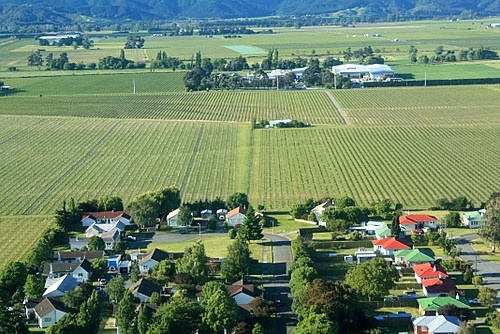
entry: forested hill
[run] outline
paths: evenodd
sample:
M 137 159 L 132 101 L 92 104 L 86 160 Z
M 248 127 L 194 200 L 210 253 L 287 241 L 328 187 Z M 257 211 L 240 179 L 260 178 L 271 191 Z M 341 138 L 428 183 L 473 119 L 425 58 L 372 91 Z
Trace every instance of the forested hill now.
M 339 14 L 370 17 L 376 20 L 398 17 L 406 19 L 445 18 L 461 15 L 474 16 L 481 16 L 500 15 L 500 0 L 313 0 L 307 1 L 297 0 L 117 0 L 0 0 L 0 19 L 4 25 L 13 24 L 64 24 L 90 18 L 99 19 L 124 20 L 143 20 L 193 18 L 245 18 L 275 15 Z

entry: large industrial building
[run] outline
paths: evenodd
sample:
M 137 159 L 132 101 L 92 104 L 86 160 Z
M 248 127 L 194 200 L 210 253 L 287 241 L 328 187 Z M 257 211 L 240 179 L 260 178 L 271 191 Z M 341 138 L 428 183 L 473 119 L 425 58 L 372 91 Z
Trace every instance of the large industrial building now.
M 394 72 L 390 66 L 382 64 L 365 65 L 353 64 L 345 64 L 332 67 L 332 72 L 336 75 L 338 74 L 351 79 L 358 79 L 364 81 L 384 81 L 394 77 Z

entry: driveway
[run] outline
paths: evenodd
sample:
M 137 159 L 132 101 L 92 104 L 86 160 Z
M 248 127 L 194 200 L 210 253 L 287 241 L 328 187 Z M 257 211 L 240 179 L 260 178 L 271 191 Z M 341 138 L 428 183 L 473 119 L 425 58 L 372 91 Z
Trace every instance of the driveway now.
M 482 259 L 480 255 L 471 247 L 470 241 L 480 237 L 476 234 L 462 235 L 457 247 L 461 248 L 461 257 L 466 260 L 472 261 L 475 275 L 479 275 L 483 277 L 483 285 L 489 287 L 496 289 L 498 294 L 500 290 L 500 264 Z

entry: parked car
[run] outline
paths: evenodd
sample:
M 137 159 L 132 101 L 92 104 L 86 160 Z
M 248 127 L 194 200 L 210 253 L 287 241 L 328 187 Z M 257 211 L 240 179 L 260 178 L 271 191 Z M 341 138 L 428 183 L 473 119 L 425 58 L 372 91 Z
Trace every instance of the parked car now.
M 107 280 L 103 278 L 104 279 L 100 279 L 99 282 L 100 285 L 106 285 L 107 284 Z
M 384 302 L 388 302 L 397 301 L 398 299 L 398 297 L 385 297 L 384 300 Z
M 468 301 L 469 304 L 474 305 L 481 304 L 479 303 L 477 298 L 474 298 L 469 300 Z
M 127 240 L 131 241 L 135 241 L 138 239 L 134 236 L 130 236 L 130 235 L 126 237 Z

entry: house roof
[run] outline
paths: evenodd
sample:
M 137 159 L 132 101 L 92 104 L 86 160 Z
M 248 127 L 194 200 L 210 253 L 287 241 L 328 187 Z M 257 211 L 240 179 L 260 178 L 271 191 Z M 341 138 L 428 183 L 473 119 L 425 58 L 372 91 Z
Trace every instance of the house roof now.
M 36 313 L 39 317 L 43 317 L 51 312 L 55 310 L 58 310 L 62 312 L 69 313 L 68 309 L 63 302 L 53 298 L 49 297 L 45 298 L 39 303 L 34 307 L 34 309 Z
M 53 284 L 48 287 L 42 296 L 46 296 L 56 292 L 63 294 L 67 291 L 72 290 L 79 284 L 77 280 L 72 276 L 67 274 L 55 280 Z
M 458 317 L 454 316 L 448 316 L 441 315 L 437 316 L 425 316 L 417 318 L 412 322 L 416 326 L 424 326 L 428 328 L 430 333 L 457 333 L 460 326 L 460 321 Z
M 151 297 L 152 293 L 156 292 L 161 293 L 161 286 L 150 280 L 143 278 L 142 277 L 139 281 L 134 284 L 129 288 L 132 294 L 139 293 L 146 296 Z
M 424 262 L 429 262 L 434 261 L 433 252 L 429 249 L 414 249 L 410 250 L 400 250 L 395 252 L 394 255 L 396 257 L 401 257 L 405 258 L 406 261 L 415 263 Z
M 112 230 L 112 231 L 108 231 L 101 234 L 100 236 L 103 240 L 108 241 L 113 240 L 111 241 L 115 241 L 119 239 L 120 230 Z
M 167 215 L 167 219 L 170 219 L 178 215 L 180 211 L 180 208 L 179 208 L 177 209 L 176 209 L 172 211 Z
M 100 250 L 102 251 L 79 251 L 61 252 L 55 251 L 53 254 L 53 259 L 56 260 L 66 260 L 83 259 L 85 258 L 89 260 L 97 259 L 101 259 L 104 258 L 104 251 Z
M 71 273 L 79 267 L 82 267 L 85 271 L 90 272 L 92 269 L 91 262 L 86 259 L 85 258 L 82 262 L 66 263 L 45 263 L 43 272 L 46 276 L 52 272 L 59 273 Z
M 373 245 L 381 246 L 383 249 L 388 250 L 410 249 L 410 247 L 406 242 L 404 239 L 388 238 L 383 238 L 385 239 L 373 240 L 372 241 Z
M 421 309 L 425 311 L 436 311 L 443 306 L 450 304 L 454 305 L 458 308 L 463 308 L 467 309 L 470 308 L 466 301 L 463 297 L 459 297 L 459 299 L 448 296 L 442 297 L 420 298 L 417 301 Z
M 140 262 L 141 263 L 143 263 L 149 260 L 153 260 L 157 262 L 159 262 L 163 260 L 168 259 L 168 253 L 162 250 L 156 248 L 151 251 L 145 256 L 144 256 Z
M 419 215 L 409 214 L 411 215 L 401 216 L 399 218 L 399 223 L 403 225 L 407 225 L 409 224 L 413 225 L 417 223 L 428 222 L 436 222 L 437 218 L 433 216 L 427 215 Z
M 130 212 L 128 211 L 103 211 L 99 212 L 84 212 L 82 217 L 82 221 L 88 218 L 90 218 L 94 220 L 103 219 L 117 219 L 121 217 L 128 219 L 131 219 Z
M 245 215 L 246 215 L 247 210 L 246 209 L 241 207 L 237 207 L 227 213 L 226 218 L 230 218 L 235 215 L 239 213 Z
M 416 275 L 422 279 L 436 278 L 440 276 L 444 278 L 444 277 L 448 277 L 448 276 L 446 272 L 441 266 L 438 262 L 433 264 L 429 263 L 424 263 L 422 264 L 416 265 L 413 269 Z
M 428 293 L 448 293 L 452 291 L 456 291 L 458 289 L 457 288 L 455 284 L 452 280 L 447 278 L 443 279 L 437 278 L 430 278 L 432 279 L 427 279 L 422 281 L 422 284 Z
M 334 204 L 332 200 L 328 200 L 318 205 L 311 210 L 314 212 L 320 212 L 331 206 L 335 205 Z
M 228 291 L 231 296 L 234 296 L 242 292 L 253 297 L 255 296 L 255 288 L 254 284 L 248 283 L 243 279 L 238 281 L 237 281 L 227 287 Z
M 485 210 L 479 210 L 481 211 L 468 212 L 463 214 L 464 218 L 465 218 L 469 221 L 482 221 L 484 216 Z
M 383 237 L 390 236 L 391 234 L 391 230 L 387 225 L 383 225 L 383 226 L 378 227 L 374 229 L 375 232 L 377 236 Z

